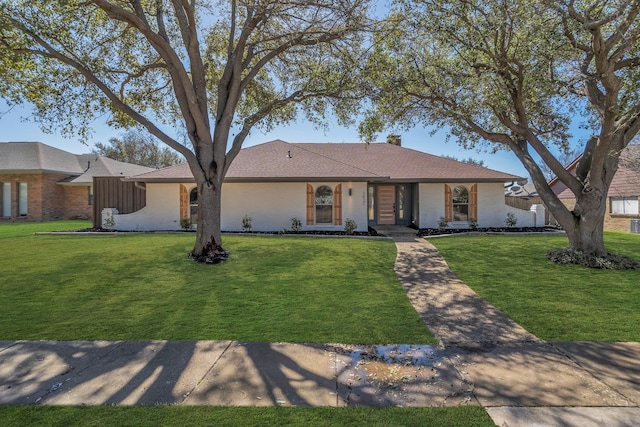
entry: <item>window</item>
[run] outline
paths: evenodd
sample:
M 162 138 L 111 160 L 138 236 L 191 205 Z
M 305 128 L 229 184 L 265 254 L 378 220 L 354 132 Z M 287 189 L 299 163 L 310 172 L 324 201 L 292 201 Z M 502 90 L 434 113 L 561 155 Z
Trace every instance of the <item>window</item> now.
M 370 221 L 374 221 L 375 219 L 375 202 L 374 193 L 375 187 L 369 185 L 368 190 L 368 220 Z
M 27 216 L 28 200 L 27 187 L 27 183 L 21 181 L 18 185 L 18 216 Z
M 403 185 L 398 185 L 397 188 L 397 219 L 402 222 L 405 218 L 405 186 Z
M 330 187 L 326 186 L 319 186 L 315 193 L 315 202 L 316 224 L 332 224 L 333 199 L 333 193 Z
M 189 197 L 189 210 L 191 221 L 193 224 L 197 223 L 198 215 L 198 198 L 197 187 L 191 190 Z
M 93 187 L 91 184 L 88 188 L 88 205 L 93 205 L 94 197 L 93 191 Z
M 469 192 L 467 188 L 463 186 L 458 186 L 453 189 L 452 199 L 453 203 L 453 221 L 469 221 Z
M 2 183 L 2 209 L 1 216 L 6 217 L 11 217 L 11 183 Z
M 637 215 L 639 213 L 638 204 L 638 196 L 632 197 L 610 197 L 610 213 L 615 214 Z

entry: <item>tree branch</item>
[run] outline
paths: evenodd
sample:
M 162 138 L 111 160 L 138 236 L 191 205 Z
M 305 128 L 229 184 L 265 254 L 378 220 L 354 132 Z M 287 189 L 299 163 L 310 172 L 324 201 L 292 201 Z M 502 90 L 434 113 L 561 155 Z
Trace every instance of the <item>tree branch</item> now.
M 105 0 L 90 0 L 97 6 L 114 19 L 131 25 L 139 31 L 144 36 L 163 59 L 172 78 L 175 95 L 183 115 L 187 129 L 197 129 L 201 137 L 211 138 L 208 132 L 209 126 L 207 117 L 202 115 L 197 108 L 197 102 L 193 101 L 198 98 L 187 72 L 178 55 L 168 42 L 160 35 L 150 30 L 145 24 L 146 19 L 138 16 Z M 190 134 L 190 139 L 194 136 Z

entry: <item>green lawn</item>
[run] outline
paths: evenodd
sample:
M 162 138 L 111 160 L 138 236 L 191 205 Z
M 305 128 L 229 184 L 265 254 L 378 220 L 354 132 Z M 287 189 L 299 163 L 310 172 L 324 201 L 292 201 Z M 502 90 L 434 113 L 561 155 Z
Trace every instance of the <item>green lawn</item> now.
M 495 425 L 484 409 L 478 406 L 439 408 L 383 408 L 361 407 L 339 408 L 269 407 L 192 407 L 170 406 L 136 407 L 69 407 L 15 406 L 13 407 L 0 407 L 0 418 L 3 426 L 11 427 L 34 426 L 44 425 L 53 427 L 88 426 L 154 426 L 268 426 L 382 426 L 479 427 Z
M 0 270 L 0 339 L 46 339 L 57 340 L 96 339 L 230 339 L 259 341 L 373 343 L 436 343 L 408 302 L 393 272 L 395 249 L 393 242 L 355 239 L 225 236 L 224 245 L 233 255 L 227 263 L 215 266 L 199 265 L 185 257 L 194 240 L 194 234 L 69 236 L 32 235 L 37 231 L 66 230 L 90 227 L 87 222 L 53 222 L 49 223 L 0 224 L 0 251 L 3 255 Z M 273 425 L 345 426 L 356 425 L 387 426 L 492 426 L 493 422 L 481 407 L 439 408 L 321 408 L 193 407 L 160 406 L 146 407 L 79 407 L 5 406 L 0 408 L 2 425 L 93 426 L 121 425 L 134 426 L 180 425 L 200 426 Z
M 379 343 L 436 343 L 408 301 L 393 271 L 395 247 L 391 241 L 333 238 L 224 236 L 224 246 L 231 251 L 231 260 L 216 266 L 197 264 L 185 256 L 194 243 L 194 234 L 130 234 L 90 236 L 33 235 L 33 230 L 86 228 L 87 223 L 55 222 L 35 224 L 0 224 L 0 251 L 2 255 L 0 293 L 0 339 L 54 340 L 191 339 L 374 344 Z
M 640 271 L 625 271 L 595 270 L 573 265 L 557 265 L 547 260 L 545 256 L 548 250 L 568 246 L 565 236 L 531 235 L 485 235 L 481 236 L 455 236 L 430 240 L 440 251 L 456 274 L 475 291 L 500 309 L 532 333 L 545 340 L 578 341 L 627 341 L 640 342 Z M 640 260 L 640 236 L 620 233 L 605 233 L 605 241 L 608 251 Z

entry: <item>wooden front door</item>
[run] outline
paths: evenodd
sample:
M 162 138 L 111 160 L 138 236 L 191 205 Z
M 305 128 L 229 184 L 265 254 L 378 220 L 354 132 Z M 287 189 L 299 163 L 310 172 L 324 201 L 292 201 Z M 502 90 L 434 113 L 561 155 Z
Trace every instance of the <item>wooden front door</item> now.
M 377 225 L 396 225 L 396 205 L 395 207 L 396 200 L 396 190 L 395 186 L 378 186 L 377 189 Z

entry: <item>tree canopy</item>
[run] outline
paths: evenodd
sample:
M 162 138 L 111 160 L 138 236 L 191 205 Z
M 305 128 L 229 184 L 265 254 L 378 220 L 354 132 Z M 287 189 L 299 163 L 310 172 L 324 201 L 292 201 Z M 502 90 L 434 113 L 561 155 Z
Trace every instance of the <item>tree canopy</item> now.
M 546 205 L 568 234 L 570 247 L 597 255 L 605 254 L 602 229 L 608 187 L 617 168 L 619 153 L 640 130 L 640 102 L 638 88 L 640 73 L 640 23 L 638 19 L 640 0 L 583 1 L 579 0 L 461 0 L 455 1 L 433 0 L 417 1 L 397 1 L 386 29 L 376 41 L 376 52 L 371 58 L 367 74 L 374 100 L 373 107 L 360 127 L 361 134 L 370 137 L 391 122 L 410 127 L 417 123 L 449 127 L 459 143 L 468 148 L 484 144 L 495 150 L 511 150 L 524 165 Z M 582 158 L 575 177 L 566 171 L 554 152 L 569 152 L 571 142 L 570 123 L 580 116 L 592 135 L 581 147 Z M 548 187 L 543 168 L 551 170 L 576 196 L 576 206 L 566 207 Z
M 370 29 L 366 0 L 269 1 L 265 0 L 5 0 L 0 6 L 0 95 L 12 103 L 29 103 L 35 106 L 35 116 L 45 127 L 54 124 L 66 134 L 79 134 L 86 139 L 92 122 L 98 116 L 108 117 L 111 123 L 125 127 L 139 124 L 186 159 L 197 183 L 200 206 L 194 255 L 201 255 L 208 243 L 220 243 L 220 191 L 225 174 L 249 132 L 256 126 L 267 128 L 293 120 L 299 111 L 319 125 L 332 113 L 340 123 L 350 123 L 360 102 L 358 79 L 365 35 Z M 184 143 L 164 131 L 167 127 L 177 129 L 186 137 Z
M 160 147 L 157 140 L 149 133 L 136 130 L 132 130 L 123 134 L 118 138 L 110 138 L 107 144 L 96 142 L 94 152 L 101 155 L 120 161 L 149 167 L 158 169 L 178 164 L 184 162 L 184 159 L 174 151 L 167 147 Z

